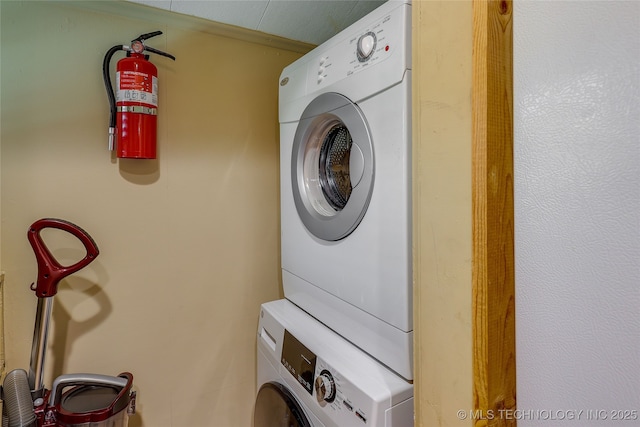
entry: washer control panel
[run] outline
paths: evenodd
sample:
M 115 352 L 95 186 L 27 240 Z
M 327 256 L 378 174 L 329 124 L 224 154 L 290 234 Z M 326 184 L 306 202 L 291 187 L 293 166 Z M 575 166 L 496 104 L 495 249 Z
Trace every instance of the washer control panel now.
M 269 382 L 277 382 L 291 392 L 291 397 L 302 406 L 309 419 L 326 426 L 354 427 L 380 426 L 385 424 L 385 418 L 393 411 L 394 426 L 412 426 L 413 414 L 413 386 L 303 311 L 288 300 L 283 299 L 262 304 L 258 330 L 258 388 Z
M 280 363 L 291 375 L 310 395 L 314 396 L 321 410 L 330 412 L 332 419 L 340 420 L 341 425 L 351 425 L 358 420 L 366 425 L 374 410 L 371 405 L 371 400 L 335 369 L 330 366 L 305 346 L 298 339 L 285 329 Z
M 374 410 L 371 404 L 371 400 L 358 389 L 343 375 L 318 357 L 316 367 L 315 391 L 317 403 L 326 412 L 331 413 L 332 418 L 339 422 L 339 425 L 354 425 L 359 420 L 363 426 L 369 424 L 370 416 L 373 417 Z
M 284 339 L 282 348 L 281 363 L 286 369 L 303 387 L 310 395 L 313 393 L 313 386 L 316 367 L 316 356 L 294 336 L 287 330 L 285 329 Z

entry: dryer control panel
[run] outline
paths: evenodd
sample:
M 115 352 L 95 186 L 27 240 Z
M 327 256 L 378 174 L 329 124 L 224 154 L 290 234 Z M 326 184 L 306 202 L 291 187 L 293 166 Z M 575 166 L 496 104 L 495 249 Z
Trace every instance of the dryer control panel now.
M 341 93 L 355 103 L 394 86 L 405 79 L 407 70 L 411 70 L 411 4 L 409 0 L 389 0 L 372 12 L 283 69 L 280 76 L 279 97 L 279 119 L 281 123 L 299 120 L 301 111 L 315 98 L 322 93 L 331 92 Z
M 395 54 L 402 58 L 394 61 L 388 65 L 388 70 L 377 70 L 376 79 L 386 80 L 385 73 L 392 73 L 396 79 L 396 71 L 400 72 L 400 77 L 410 61 L 409 28 L 405 25 L 407 18 L 403 15 L 409 13 L 409 6 L 403 5 L 373 20 L 367 21 L 366 25 L 358 26 L 357 24 L 345 34 L 341 33 L 333 40 L 319 48 L 320 53 L 309 62 L 307 79 L 308 91 L 312 91 L 332 84 L 384 62 Z
M 371 66 L 388 58 L 403 47 L 402 32 L 398 31 L 400 23 L 395 21 L 400 19 L 397 15 L 389 14 L 374 23 L 352 34 L 350 38 L 326 51 L 317 60 L 315 71 L 312 63 L 310 73 L 316 73 L 308 77 L 310 81 L 315 80 L 317 85 L 328 84 L 366 69 Z

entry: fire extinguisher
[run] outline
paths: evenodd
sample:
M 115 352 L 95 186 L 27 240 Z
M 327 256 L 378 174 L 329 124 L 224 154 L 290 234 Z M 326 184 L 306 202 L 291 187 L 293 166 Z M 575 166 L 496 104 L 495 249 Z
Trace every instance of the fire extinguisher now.
M 103 77 L 110 105 L 109 140 L 109 148 L 112 152 L 116 148 L 117 158 L 155 159 L 157 154 L 156 147 L 158 96 L 158 75 L 157 68 L 148 60 L 150 56 L 142 53 L 146 51 L 176 60 L 174 56 L 145 45 L 145 40 L 160 35 L 162 31 L 156 31 L 144 34 L 131 41 L 131 45 L 114 45 L 106 54 L 103 61 Z M 116 69 L 116 89 L 115 94 L 112 86 L 109 69 L 110 61 L 114 54 L 119 51 L 127 51 L 126 57 L 118 61 Z

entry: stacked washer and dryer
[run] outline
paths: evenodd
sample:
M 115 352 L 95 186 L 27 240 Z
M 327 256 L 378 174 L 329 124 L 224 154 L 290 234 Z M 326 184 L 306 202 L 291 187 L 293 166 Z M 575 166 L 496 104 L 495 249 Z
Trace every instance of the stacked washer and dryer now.
M 413 365 L 411 210 L 411 2 L 391 0 L 284 69 L 279 90 L 282 276 L 285 299 L 262 304 L 258 330 L 258 392 L 255 405 L 254 427 L 408 427 L 413 425 Z

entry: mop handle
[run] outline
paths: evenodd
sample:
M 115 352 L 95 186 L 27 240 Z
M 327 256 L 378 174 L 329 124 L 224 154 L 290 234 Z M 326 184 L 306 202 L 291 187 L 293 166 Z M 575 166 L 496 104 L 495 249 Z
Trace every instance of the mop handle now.
M 76 272 L 83 268 L 93 261 L 99 254 L 98 247 L 90 235 L 81 228 L 71 222 L 59 219 L 47 218 L 36 221 L 30 226 L 27 236 L 35 254 L 38 266 L 38 277 L 36 283 L 32 285 L 32 290 L 34 290 L 38 298 L 45 298 L 53 296 L 57 293 L 58 284 L 63 278 Z M 67 266 L 62 266 L 53 256 L 43 241 L 40 232 L 46 228 L 55 228 L 70 233 L 80 240 L 86 249 L 86 253 L 85 257 L 73 265 Z
M 31 353 L 30 370 L 28 376 L 28 381 L 32 392 L 38 397 L 42 397 L 44 390 L 43 379 L 44 375 L 44 362 L 47 344 L 48 332 L 52 308 L 53 297 L 57 292 L 58 285 L 61 280 L 85 267 L 97 257 L 99 252 L 96 244 L 89 234 L 73 223 L 59 219 L 47 218 L 39 220 L 32 224 L 28 231 L 27 236 L 36 256 L 38 268 L 38 277 L 36 283 L 31 285 L 31 289 L 35 291 L 38 301 Z M 86 249 L 85 257 L 73 265 L 63 266 L 55 259 L 43 241 L 40 232 L 46 228 L 54 228 L 68 232 L 78 238 Z

